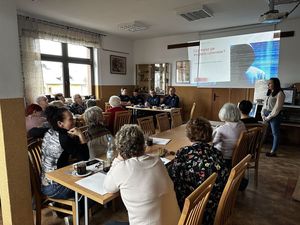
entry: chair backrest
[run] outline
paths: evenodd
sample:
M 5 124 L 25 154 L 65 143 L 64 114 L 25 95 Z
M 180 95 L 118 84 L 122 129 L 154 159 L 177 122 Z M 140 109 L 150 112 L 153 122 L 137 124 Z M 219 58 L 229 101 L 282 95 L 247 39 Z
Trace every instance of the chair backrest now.
M 182 119 L 180 109 L 173 109 L 171 112 L 171 127 L 174 128 L 179 126 L 182 125 Z
M 109 127 L 110 124 L 109 123 L 111 115 L 111 112 L 104 112 L 102 113 L 103 115 L 103 125 L 107 127 Z
M 113 107 L 108 103 L 110 102 L 105 102 L 105 112 L 107 112 L 107 110 L 108 110 Z
M 184 206 L 181 215 L 178 225 L 197 225 L 202 224 L 203 217 L 206 205 L 210 194 L 217 177 L 217 173 L 213 173 L 209 178 L 205 180 L 202 184 L 189 195 L 185 200 Z
M 40 179 L 41 169 L 41 152 L 42 140 L 38 140 L 33 142 L 28 145 L 28 156 L 29 160 L 30 172 L 31 184 L 34 196 L 36 197 L 40 197 L 41 195 L 41 183 Z
M 131 112 L 129 111 L 117 111 L 119 112 L 115 112 L 114 125 L 114 133 L 115 135 L 124 124 L 130 124 L 131 116 Z
M 251 155 L 251 152 L 254 148 L 257 135 L 259 131 L 258 128 L 252 128 L 247 131 L 244 131 L 241 133 L 236 145 L 235 149 L 233 150 L 232 159 L 232 167 L 233 167 L 239 163 L 246 155 L 250 153 Z
M 266 124 L 245 124 L 246 128 L 248 129 L 257 128 L 258 130 L 256 138 L 255 144 L 253 147 L 251 152 L 250 153 L 252 156 L 252 160 L 250 161 L 254 161 L 257 163 L 259 160 L 261 149 L 264 142 L 268 126 L 268 124 L 264 123 Z
M 234 167 L 231 170 L 228 180 L 226 184 L 219 202 L 214 222 L 214 225 L 224 225 L 228 224 L 228 222 L 232 214 L 233 209 L 235 204 L 236 198 L 240 184 L 241 180 L 243 177 L 246 169 L 251 158 L 250 154 L 243 159 Z
M 191 109 L 190 114 L 190 119 L 193 119 L 194 115 L 194 112 L 196 107 L 196 103 L 194 102 Z
M 150 135 L 155 134 L 155 127 L 153 119 L 153 116 L 147 116 L 149 117 L 138 118 L 137 120 L 138 124 L 141 128 L 143 130 L 144 134 Z
M 156 117 L 157 124 L 159 132 L 164 132 L 162 131 L 168 130 L 170 129 L 170 125 L 169 118 L 167 113 L 159 113 L 161 114 L 157 114 Z
M 265 140 L 267 130 L 268 126 L 268 124 L 266 123 L 261 123 L 257 124 L 245 124 L 245 125 L 248 130 L 252 128 L 261 128 L 259 129 L 260 131 L 257 137 L 257 146 L 259 149 L 260 150 Z

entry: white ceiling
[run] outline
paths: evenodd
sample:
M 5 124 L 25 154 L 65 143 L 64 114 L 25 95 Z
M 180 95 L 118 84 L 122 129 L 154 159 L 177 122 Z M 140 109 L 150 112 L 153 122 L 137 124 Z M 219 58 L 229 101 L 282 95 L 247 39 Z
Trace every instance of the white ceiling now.
M 113 34 L 132 39 L 140 39 L 163 36 L 193 32 L 244 25 L 258 23 L 258 16 L 267 11 L 268 11 L 268 5 L 266 0 L 191 0 L 15 0 L 17 5 L 18 12 L 24 14 L 53 21 L 102 32 L 108 34 Z M 176 14 L 175 9 L 195 3 L 203 3 L 214 13 L 214 17 L 202 19 L 193 22 L 189 22 Z M 130 32 L 121 30 L 118 26 L 120 24 L 135 21 L 139 21 L 150 26 L 148 30 L 137 32 Z M 280 11 L 290 11 L 296 4 L 290 4 L 277 7 Z M 300 17 L 300 6 L 288 17 L 291 18 Z

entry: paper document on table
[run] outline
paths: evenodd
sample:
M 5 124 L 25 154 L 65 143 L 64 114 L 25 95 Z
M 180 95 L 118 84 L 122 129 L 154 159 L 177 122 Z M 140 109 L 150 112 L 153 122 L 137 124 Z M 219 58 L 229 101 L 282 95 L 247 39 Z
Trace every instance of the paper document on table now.
M 107 194 L 109 192 L 106 192 L 103 186 L 106 175 L 102 173 L 97 173 L 95 174 L 90 176 L 82 179 L 76 182 L 79 185 L 85 188 L 95 192 L 101 195 Z
M 154 137 L 153 138 L 153 144 L 164 145 L 168 144 L 171 140 L 171 139 L 160 138 Z
M 160 157 L 160 158 L 164 164 L 164 165 L 168 164 L 171 160 L 168 159 L 163 157 Z

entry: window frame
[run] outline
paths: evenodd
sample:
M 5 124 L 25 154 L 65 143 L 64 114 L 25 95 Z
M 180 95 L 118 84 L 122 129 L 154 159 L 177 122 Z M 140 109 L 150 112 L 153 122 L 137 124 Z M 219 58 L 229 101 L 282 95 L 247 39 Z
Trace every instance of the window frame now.
M 91 71 L 91 94 L 95 96 L 94 77 L 94 55 L 93 48 L 84 46 L 90 50 L 90 58 L 88 59 L 84 58 L 70 57 L 68 55 L 68 43 L 64 43 L 60 42 L 62 50 L 62 55 L 54 55 L 41 53 L 41 61 L 61 62 L 63 66 L 63 86 L 64 96 L 67 97 L 73 97 L 71 96 L 70 95 L 70 81 L 69 68 L 68 64 L 70 63 L 81 64 L 90 65 Z

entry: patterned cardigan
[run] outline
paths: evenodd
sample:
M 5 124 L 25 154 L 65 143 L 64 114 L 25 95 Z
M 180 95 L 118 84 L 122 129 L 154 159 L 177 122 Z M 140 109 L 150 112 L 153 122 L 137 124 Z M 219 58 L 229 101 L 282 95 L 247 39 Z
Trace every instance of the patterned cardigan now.
M 206 207 L 206 210 L 204 215 L 203 224 L 213 224 L 215 215 L 219 200 L 228 178 L 229 172 L 227 168 L 221 152 L 216 149 L 212 146 L 206 143 L 201 143 L 199 142 L 192 145 L 181 148 L 177 153 L 175 158 L 172 163 L 168 167 L 168 171 L 170 176 L 174 183 L 174 187 L 176 192 L 177 200 L 180 207 L 182 209 L 184 204 L 185 198 L 190 194 L 201 184 L 213 173 L 216 172 L 218 176 L 215 184 Z

